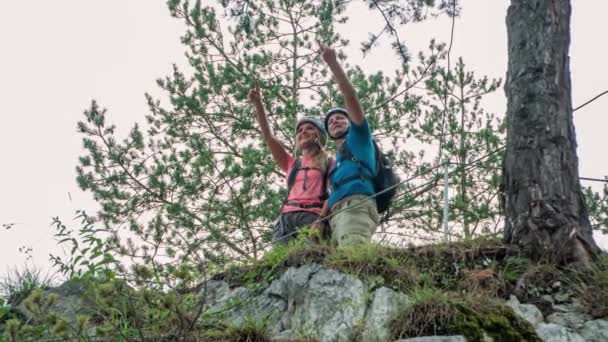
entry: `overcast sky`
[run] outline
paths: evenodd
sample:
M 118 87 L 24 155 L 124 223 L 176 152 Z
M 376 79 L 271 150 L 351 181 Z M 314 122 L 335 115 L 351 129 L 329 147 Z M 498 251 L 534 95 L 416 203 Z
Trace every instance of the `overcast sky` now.
M 78 156 L 82 154 L 81 136 L 76 133 L 76 124 L 92 99 L 97 99 L 102 106 L 108 108 L 108 121 L 118 124 L 118 134 L 126 132 L 134 122 L 143 122 L 147 110 L 144 91 L 158 97 L 163 95 L 154 84 L 156 79 L 170 73 L 172 63 L 186 67 L 179 38 L 186 27 L 170 17 L 164 0 L 102 0 L 15 1 L 1 0 L 0 6 L 0 224 L 17 223 L 10 230 L 0 230 L 0 275 L 10 266 L 22 265 L 27 257 L 18 250 L 22 245 L 33 248 L 31 263 L 48 266 L 48 253 L 58 252 L 52 236 L 51 217 L 58 216 L 75 228 L 74 212 L 80 208 L 94 213 L 95 203 L 90 195 L 79 190 L 75 182 L 75 168 Z M 463 13 L 456 23 L 453 57 L 463 56 L 467 65 L 479 75 L 504 79 L 507 62 L 505 17 L 508 0 L 463 0 Z M 608 1 L 580 1 L 573 1 L 571 57 L 574 106 L 579 105 L 608 88 L 608 49 L 603 42 L 605 31 L 600 28 L 608 11 Z M 608 95 L 575 113 L 575 121 L 579 148 L 580 176 L 600 178 L 608 174 L 608 159 L 601 143 L 607 127 Z M 347 28 L 353 47 L 348 53 L 351 63 L 361 65 L 369 71 L 393 69 L 396 59 L 384 43 L 371 55 L 363 60 L 358 50 L 359 42 L 368 36 L 369 12 L 361 8 L 351 13 L 351 23 Z M 399 33 L 413 53 L 426 47 L 430 38 L 448 42 L 451 21 L 439 18 L 422 25 L 409 26 Z M 503 89 L 486 100 L 485 107 L 490 111 L 503 114 L 506 108 Z M 597 240 L 604 248 L 608 248 L 608 238 L 597 236 Z

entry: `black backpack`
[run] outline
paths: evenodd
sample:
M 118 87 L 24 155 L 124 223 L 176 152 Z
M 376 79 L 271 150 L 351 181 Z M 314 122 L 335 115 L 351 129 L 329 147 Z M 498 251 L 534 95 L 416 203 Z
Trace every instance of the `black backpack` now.
M 399 177 L 395 173 L 392 166 L 392 162 L 387 155 L 382 152 L 375 140 L 372 139 L 376 157 L 376 170 L 372 170 L 355 156 L 348 150 L 346 142 L 342 143 L 340 148 L 341 162 L 345 160 L 350 160 L 356 163 L 359 167 L 359 174 L 348 177 L 333 186 L 334 188 L 357 179 L 371 179 L 376 196 L 375 197 L 377 208 L 379 214 L 386 214 L 381 218 L 381 222 L 388 220 L 390 203 L 396 192 L 399 181 Z M 363 172 L 363 169 L 369 172 Z
M 295 162 L 288 176 L 287 181 L 287 196 L 284 201 L 283 205 L 288 204 L 298 206 L 305 208 L 322 207 L 324 201 L 328 198 L 327 187 L 327 181 L 332 160 L 328 157 L 327 166 L 323 173 L 323 183 L 322 185 L 324 192 L 319 198 L 320 204 L 315 204 L 303 205 L 298 203 L 292 202 L 288 202 L 287 198 L 295 182 L 296 174 L 301 170 L 316 169 L 318 168 L 306 167 L 302 168 L 302 161 L 299 157 Z

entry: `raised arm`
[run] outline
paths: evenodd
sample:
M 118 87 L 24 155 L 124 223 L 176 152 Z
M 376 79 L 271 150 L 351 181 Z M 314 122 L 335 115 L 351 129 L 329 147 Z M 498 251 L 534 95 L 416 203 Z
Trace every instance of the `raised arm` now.
M 335 50 L 318 42 L 319 46 L 320 54 L 322 58 L 328 66 L 331 71 L 345 102 L 345 106 L 351 121 L 358 125 L 362 124 L 364 120 L 364 115 L 354 89 L 346 74 L 337 60 Z
M 262 103 L 258 81 L 256 79 L 255 84 L 255 88 L 250 90 L 248 94 L 248 99 L 255 109 L 257 121 L 260 127 L 265 142 L 270 149 L 271 154 L 281 169 L 286 170 L 288 166 L 288 155 L 285 149 L 278 139 L 273 135 L 270 129 L 265 111 Z

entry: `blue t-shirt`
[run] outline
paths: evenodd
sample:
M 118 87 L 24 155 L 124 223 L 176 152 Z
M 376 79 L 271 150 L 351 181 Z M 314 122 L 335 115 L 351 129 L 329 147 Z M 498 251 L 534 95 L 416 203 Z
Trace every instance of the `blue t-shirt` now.
M 340 150 L 336 155 L 334 167 L 330 176 L 331 192 L 328 200 L 330 209 L 337 202 L 343 198 L 357 194 L 361 194 L 370 196 L 374 194 L 374 188 L 371 179 L 357 179 L 350 181 L 335 188 L 334 185 L 351 176 L 363 173 L 369 177 L 374 176 L 369 172 L 376 169 L 376 158 L 370 129 L 366 119 L 361 125 L 357 125 L 351 121 L 350 127 L 343 143 L 347 145 L 348 151 L 362 163 L 368 167 L 363 167 L 361 172 L 360 167 L 354 160 L 342 160 Z

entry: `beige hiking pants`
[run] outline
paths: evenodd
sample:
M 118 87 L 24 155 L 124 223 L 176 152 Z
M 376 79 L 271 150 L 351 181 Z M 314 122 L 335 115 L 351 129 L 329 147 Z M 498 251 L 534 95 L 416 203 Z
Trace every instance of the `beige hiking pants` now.
M 332 240 L 340 247 L 352 246 L 371 242 L 371 238 L 379 224 L 379 217 L 376 205 L 375 200 L 367 200 L 368 197 L 364 195 L 353 195 L 341 200 L 331 208 L 332 215 L 331 222 Z

